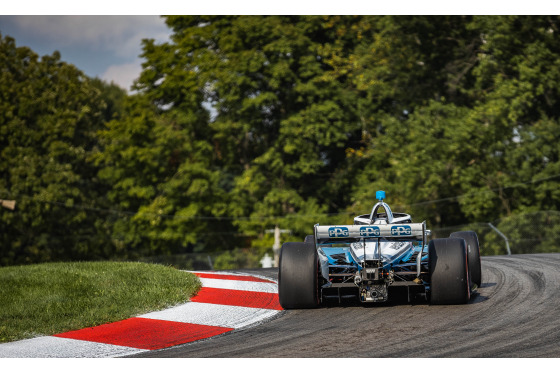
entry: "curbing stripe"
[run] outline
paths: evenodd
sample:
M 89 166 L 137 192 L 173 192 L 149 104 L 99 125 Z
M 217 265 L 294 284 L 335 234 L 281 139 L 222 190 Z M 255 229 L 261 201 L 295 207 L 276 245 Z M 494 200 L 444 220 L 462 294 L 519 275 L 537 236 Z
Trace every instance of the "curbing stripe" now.
M 245 281 L 231 280 L 215 279 L 209 278 L 201 278 L 202 287 L 207 288 L 225 289 L 241 291 L 260 292 L 270 293 L 277 294 L 278 290 L 277 284 L 272 283 L 258 282 Z
M 169 321 L 141 318 L 136 317 L 117 322 L 65 333 L 54 336 L 60 337 L 86 341 L 124 346 L 134 348 L 152 350 L 161 349 L 198 340 L 204 339 L 231 331 L 233 328 L 228 328 Z
M 203 287 L 196 296 L 191 299 L 191 301 L 195 302 L 247 307 L 256 308 L 283 310 L 279 303 L 278 295 L 266 292 L 244 291 L 234 290 Z
M 207 273 L 201 272 L 192 272 L 200 278 L 207 278 L 227 280 L 248 281 L 255 282 L 272 283 L 274 284 L 275 282 L 271 280 L 263 278 L 260 278 L 253 276 L 237 275 L 229 274 Z
M 191 302 L 161 311 L 152 312 L 139 317 L 196 324 L 229 327 L 235 329 L 243 328 L 258 323 L 263 320 L 270 318 L 280 312 L 277 310 L 253 308 L 247 307 L 224 305 L 194 302 Z
M 0 357 L 5 358 L 104 358 L 125 356 L 147 351 L 147 350 L 107 344 L 69 339 L 51 336 L 44 336 L 35 338 L 0 344 Z

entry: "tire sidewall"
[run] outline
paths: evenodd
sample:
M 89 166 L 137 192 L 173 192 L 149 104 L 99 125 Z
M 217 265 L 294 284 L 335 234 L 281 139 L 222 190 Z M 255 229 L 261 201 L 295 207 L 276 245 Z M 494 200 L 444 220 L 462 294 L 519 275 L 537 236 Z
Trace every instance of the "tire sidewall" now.
M 317 252 L 313 243 L 289 242 L 283 245 L 281 249 L 279 262 L 278 285 L 279 300 L 281 305 L 284 309 L 307 308 L 313 308 L 317 307 L 319 303 L 318 290 L 318 270 L 319 264 Z
M 470 299 L 470 284 L 466 244 L 465 240 L 458 238 L 449 238 L 445 239 L 433 239 L 429 244 L 430 297 L 431 304 L 462 304 L 467 303 Z
M 481 286 L 482 281 L 480 251 L 479 241 L 476 232 L 472 231 L 463 231 L 459 232 L 455 232 L 450 235 L 450 238 L 461 238 L 465 240 L 467 247 L 467 256 L 471 282 L 479 287 Z

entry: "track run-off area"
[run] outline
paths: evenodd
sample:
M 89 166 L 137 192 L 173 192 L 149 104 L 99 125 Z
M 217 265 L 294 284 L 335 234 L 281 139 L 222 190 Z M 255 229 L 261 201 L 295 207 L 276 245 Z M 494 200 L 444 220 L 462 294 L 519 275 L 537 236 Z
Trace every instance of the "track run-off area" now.
M 276 318 L 251 328 L 238 330 L 205 340 L 157 351 L 144 352 L 130 357 L 180 357 L 201 358 L 205 357 L 226 358 L 242 357 L 287 358 L 313 357 L 318 358 L 402 358 L 458 357 L 469 358 L 509 358 L 560 357 L 560 253 L 482 257 L 482 285 L 467 305 L 433 305 L 421 300 L 408 303 L 406 297 L 391 294 L 387 304 L 364 305 L 357 303 L 340 304 L 336 303 L 310 310 L 290 310 L 279 313 Z M 277 269 L 246 271 L 263 276 L 276 277 Z
M 236 271 L 199 273 L 204 285 L 199 294 L 186 304 L 107 325 L 60 334 L 52 337 L 42 337 L 16 342 L 0 344 L 0 357 L 32 358 L 37 357 L 238 358 L 465 358 L 560 358 L 560 253 L 482 257 L 482 285 L 466 305 L 431 305 L 423 299 L 416 299 L 409 303 L 405 294 L 390 293 L 389 302 L 381 304 L 361 304 L 357 302 L 333 302 L 316 309 L 283 311 L 277 302 L 277 268 Z

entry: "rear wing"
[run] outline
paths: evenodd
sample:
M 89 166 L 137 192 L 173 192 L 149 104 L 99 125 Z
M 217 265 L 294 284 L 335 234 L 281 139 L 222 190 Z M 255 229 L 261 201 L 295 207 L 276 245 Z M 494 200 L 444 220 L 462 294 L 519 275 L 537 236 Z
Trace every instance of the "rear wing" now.
M 327 226 L 315 225 L 315 237 L 318 242 L 343 242 L 347 241 L 352 242 L 362 239 L 371 239 L 382 238 L 392 240 L 420 240 L 425 241 L 427 233 L 425 222 L 419 223 L 393 224 L 359 225 L 347 225 Z

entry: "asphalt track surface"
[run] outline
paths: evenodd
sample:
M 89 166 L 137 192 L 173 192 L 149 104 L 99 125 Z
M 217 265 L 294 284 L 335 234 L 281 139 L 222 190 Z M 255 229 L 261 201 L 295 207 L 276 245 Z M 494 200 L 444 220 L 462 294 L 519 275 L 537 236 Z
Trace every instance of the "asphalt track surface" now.
M 419 300 L 409 303 L 404 295 L 391 295 L 388 304 L 363 305 L 358 303 L 333 304 L 312 310 L 291 310 L 282 312 L 278 317 L 251 328 L 236 331 L 205 340 L 158 351 L 152 351 L 129 357 L 219 358 L 324 357 L 344 358 L 353 357 L 378 358 L 423 357 L 482 357 L 499 358 L 560 357 L 560 253 L 482 257 L 482 286 L 467 305 L 438 306 Z M 276 278 L 277 268 L 243 271 Z

